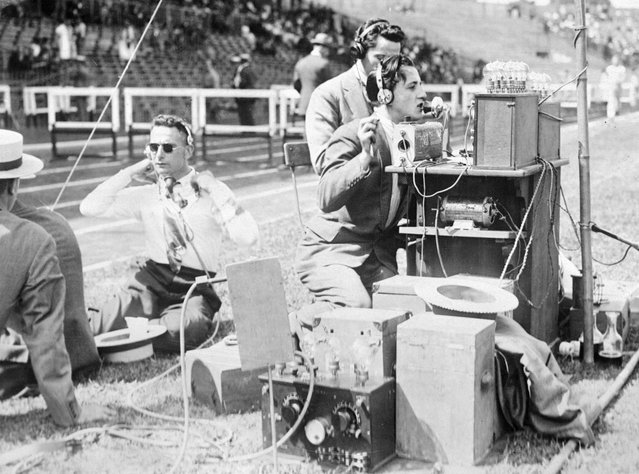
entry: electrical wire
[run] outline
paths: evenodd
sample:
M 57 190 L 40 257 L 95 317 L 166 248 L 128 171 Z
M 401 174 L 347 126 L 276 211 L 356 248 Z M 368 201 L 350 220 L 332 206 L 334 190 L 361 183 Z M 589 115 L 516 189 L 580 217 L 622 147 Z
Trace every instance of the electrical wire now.
M 506 271 L 511 260 L 513 256 L 519 240 L 523 232 L 524 224 L 527 220 L 529 214 L 533 206 L 536 197 L 544 178 L 546 168 L 542 166 L 542 172 L 539 178 L 529 204 L 522 220 L 522 224 L 516 237 L 515 242 L 507 259 L 502 270 L 502 272 L 499 278 L 501 280 L 504 278 Z M 531 234 L 530 238 L 532 241 L 532 233 L 533 229 L 531 229 Z
M 445 268 L 440 248 L 439 239 L 439 232 L 438 223 L 439 215 L 441 204 L 441 197 L 438 196 L 438 200 L 437 205 L 434 224 L 435 228 L 435 238 L 436 248 L 441 269 L 443 274 L 445 278 L 449 278 Z

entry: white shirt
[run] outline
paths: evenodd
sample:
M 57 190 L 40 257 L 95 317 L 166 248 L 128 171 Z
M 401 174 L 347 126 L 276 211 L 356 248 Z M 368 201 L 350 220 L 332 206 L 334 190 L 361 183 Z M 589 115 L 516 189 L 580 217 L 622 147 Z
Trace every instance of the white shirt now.
M 66 24 L 62 23 L 56 27 L 55 32 L 58 41 L 59 59 L 64 60 L 71 59 L 72 55 L 71 48 L 72 31 L 68 28 Z
M 390 207 L 387 222 L 386 220 L 385 229 L 392 224 L 400 204 L 400 200 L 401 196 L 398 184 L 398 173 L 392 173 L 392 186 Z M 382 126 L 388 143 L 391 150 L 391 157 L 392 165 L 397 166 L 401 166 L 402 164 L 401 159 L 398 153 L 393 153 L 392 148 L 392 137 L 394 136 L 395 124 L 390 120 L 384 117 L 377 115 L 379 118 L 379 122 Z
M 183 218 L 193 237 L 183 254 L 182 266 L 203 270 L 197 252 L 208 271 L 217 271 L 222 234 L 227 233 L 236 244 L 245 247 L 255 245 L 258 240 L 257 226 L 252 218 L 238 206 L 234 194 L 224 183 L 216 179 L 211 196 L 203 192 L 198 196 L 191 185 L 191 178 L 197 174 L 192 168 L 189 174 L 178 180 L 174 188 L 187 201 L 187 205 L 179 211 L 179 206 L 166 196 L 166 190 L 163 180 L 156 184 L 126 187 L 131 183 L 131 176 L 123 170 L 102 183 L 83 200 L 80 206 L 82 215 L 105 218 L 134 218 L 141 222 L 144 231 L 146 251 L 149 258 L 159 263 L 168 264 L 167 247 L 164 231 L 164 206 L 171 206 L 175 213 L 181 212 Z M 232 220 L 241 215 L 249 218 L 247 226 L 228 226 Z

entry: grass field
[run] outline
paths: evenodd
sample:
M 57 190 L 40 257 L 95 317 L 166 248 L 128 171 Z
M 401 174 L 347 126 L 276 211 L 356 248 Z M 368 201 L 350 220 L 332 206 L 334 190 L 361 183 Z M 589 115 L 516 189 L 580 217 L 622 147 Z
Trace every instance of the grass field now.
M 182 416 L 182 404 L 179 374 L 175 371 L 149 386 L 143 387 L 144 382 L 161 373 L 179 361 L 176 356 L 157 356 L 153 359 L 126 365 L 105 365 L 96 372 L 77 381 L 77 394 L 80 401 L 96 401 L 110 405 L 117 410 L 116 423 L 153 429 L 123 433 L 145 441 L 102 435 L 87 436 L 81 448 L 69 449 L 34 459 L 25 468 L 34 473 L 139 473 L 168 472 L 178 453 L 182 437 L 176 429 L 181 425 L 142 415 L 133 410 L 127 401 L 133 390 L 137 390 L 133 401 L 138 406 L 167 415 Z M 614 125 L 597 120 L 590 127 L 592 205 L 592 220 L 601 226 L 630 240 L 636 240 L 638 211 L 634 200 L 636 180 L 639 176 L 639 162 L 634 155 L 639 114 L 619 117 Z M 209 420 L 192 424 L 188 451 L 179 472 L 272 472 L 269 458 L 233 464 L 220 460 L 220 456 L 233 456 L 255 452 L 261 449 L 261 418 L 259 413 L 216 417 L 205 407 L 191 404 L 191 417 Z M 57 429 L 48 417 L 41 397 L 8 401 L 0 404 L 0 453 L 31 442 L 63 438 L 74 431 Z M 530 432 L 523 432 L 509 436 L 500 443 L 484 468 L 489 472 L 537 472 L 561 447 L 561 443 Z M 253 256 L 278 256 L 282 267 L 289 309 L 297 309 L 310 298 L 297 279 L 292 268 L 295 246 L 301 234 L 297 220 L 289 220 L 262 227 L 262 249 L 255 249 Z M 582 472 L 590 464 L 600 468 L 589 472 L 602 472 L 608 457 L 621 469 L 607 472 L 637 472 L 638 459 L 627 456 L 628 438 L 614 439 L 615 433 L 633 433 L 616 428 L 620 420 L 629 421 L 620 415 L 611 419 L 606 416 L 594 425 L 598 440 L 606 439 L 604 451 L 597 446 L 578 454 L 571 465 L 575 472 Z M 576 126 L 570 124 L 562 131 L 562 155 L 572 161 L 562 169 L 562 185 L 568 206 L 576 222 L 579 218 L 579 197 L 576 134 Z M 88 305 L 97 305 L 122 282 L 130 271 L 128 262 L 86 276 Z M 572 375 L 577 389 L 595 396 L 603 392 L 618 370 L 585 369 L 577 361 L 561 360 L 565 372 Z M 631 251 L 620 265 L 610 267 L 595 263 L 595 269 L 604 279 L 637 280 L 639 254 Z M 626 246 L 596 234 L 593 238 L 593 254 L 597 260 L 607 262 L 619 260 Z M 561 245 L 567 249 L 579 248 L 567 213 L 561 213 Z M 225 242 L 222 264 L 238 261 L 249 257 L 232 250 Z M 228 321 L 232 317 L 225 285 L 217 287 L 223 300 L 222 319 Z M 280 472 L 318 472 L 317 466 L 292 463 Z M 579 265 L 579 251 L 564 251 Z M 630 349 L 636 349 L 637 331 L 632 331 Z M 218 438 L 221 450 L 207 442 Z M 224 324 L 222 334 L 232 325 Z

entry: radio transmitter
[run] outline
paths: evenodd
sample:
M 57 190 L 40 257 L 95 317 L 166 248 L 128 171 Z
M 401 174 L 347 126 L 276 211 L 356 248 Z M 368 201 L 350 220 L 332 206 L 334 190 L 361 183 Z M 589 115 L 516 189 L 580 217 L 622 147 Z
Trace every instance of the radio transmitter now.
M 407 167 L 416 162 L 427 160 L 435 161 L 442 157 L 443 141 L 443 126 L 440 122 L 432 121 L 423 123 L 407 122 L 402 122 L 398 124 L 392 137 L 391 152 L 392 156 L 400 159 L 392 162 L 404 163 Z
M 332 376 L 317 378 L 309 407 L 297 431 L 279 448 L 281 452 L 317 461 L 323 464 L 347 466 L 352 470 L 361 472 L 374 470 L 395 456 L 395 378 L 374 378 L 368 379 L 337 373 Z M 276 435 L 278 439 L 285 435 L 298 419 L 301 413 L 309 391 L 308 373 L 297 374 L 296 369 L 291 373 L 273 374 Z M 266 383 L 262 399 L 262 425 L 264 447 L 272 446 L 267 376 L 262 375 L 259 379 Z

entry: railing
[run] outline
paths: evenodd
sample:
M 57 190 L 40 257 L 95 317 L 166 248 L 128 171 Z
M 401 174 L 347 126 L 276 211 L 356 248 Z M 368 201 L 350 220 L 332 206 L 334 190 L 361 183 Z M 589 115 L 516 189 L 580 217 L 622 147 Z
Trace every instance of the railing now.
M 274 89 L 270 90 L 262 89 L 198 89 L 199 103 L 199 118 L 198 123 L 200 131 L 202 135 L 202 158 L 206 160 L 206 137 L 211 136 L 248 135 L 265 137 L 268 141 L 269 162 L 272 160 L 272 153 L 271 142 L 272 138 L 276 136 L 278 131 L 278 124 L 276 110 L 279 99 L 278 91 Z M 255 125 L 222 124 L 216 123 L 213 124 L 207 123 L 207 113 L 206 100 L 211 98 L 224 99 L 231 99 L 243 98 L 268 100 L 268 123 Z
M 11 89 L 9 85 L 0 85 L 0 95 L 1 99 L 0 99 L 4 104 L 5 111 L 10 114 L 12 113 L 11 96 Z
M 116 136 L 120 128 L 120 107 L 118 91 L 116 88 L 97 87 L 50 87 L 47 92 L 47 106 L 48 126 L 51 136 L 53 157 L 57 158 L 57 135 L 67 133 L 75 133 L 93 130 L 95 127 L 95 133 L 108 134 L 112 136 L 112 145 L 113 159 L 117 158 L 117 147 Z M 95 122 L 95 114 L 98 109 L 97 98 L 104 99 L 105 105 L 110 96 L 114 98 L 110 103 L 110 114 L 106 114 L 100 123 Z M 80 120 L 69 119 L 69 115 L 78 113 Z M 76 105 L 72 107 L 72 98 L 76 98 Z
M 123 88 L 123 109 L 124 129 L 129 136 L 129 154 L 133 156 L 132 135 L 149 133 L 151 127 L 150 122 L 152 116 L 158 113 L 173 113 L 190 119 L 194 133 L 202 136 L 202 156 L 206 157 L 206 138 L 213 136 L 260 136 L 269 139 L 269 158 L 272 158 L 271 139 L 277 136 L 284 139 L 289 135 L 303 135 L 304 129 L 300 124 L 291 122 L 291 118 L 300 95 L 289 86 L 279 85 L 271 89 L 209 89 L 187 88 L 182 89 L 164 88 Z M 95 99 L 115 95 L 110 116 L 105 122 L 98 125 L 97 131 L 114 135 L 120 130 L 120 100 L 115 88 L 86 87 L 82 88 L 68 87 L 34 86 L 22 88 L 24 111 L 28 121 L 46 113 L 55 155 L 55 134 L 65 131 L 69 133 L 93 129 L 93 115 L 101 109 Z M 207 116 L 207 100 L 220 99 L 227 101 L 238 98 L 251 98 L 268 101 L 268 117 L 266 123 L 254 125 L 244 125 L 225 123 L 209 123 Z M 453 114 L 460 113 L 466 117 L 475 94 L 485 92 L 484 86 L 476 84 L 450 85 L 431 84 L 425 87 L 430 99 L 434 95 L 444 95 Z M 556 94 L 555 100 L 559 100 L 563 108 L 577 107 L 576 87 L 571 83 Z M 637 90 L 631 83 L 624 83 L 622 89 L 621 102 L 635 106 L 637 102 Z M 607 102 L 606 89 L 601 85 L 589 85 L 588 97 L 590 102 Z M 6 107 L 11 110 L 9 85 L 0 85 L 0 95 L 4 95 Z M 90 120 L 70 120 L 74 114 L 88 115 Z M 162 98 L 163 102 L 154 104 L 153 99 Z M 77 97 L 83 97 L 83 101 L 72 100 Z M 559 85 L 550 85 L 555 88 Z

